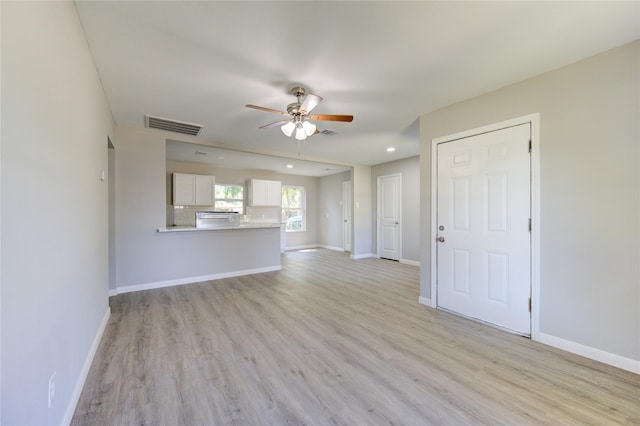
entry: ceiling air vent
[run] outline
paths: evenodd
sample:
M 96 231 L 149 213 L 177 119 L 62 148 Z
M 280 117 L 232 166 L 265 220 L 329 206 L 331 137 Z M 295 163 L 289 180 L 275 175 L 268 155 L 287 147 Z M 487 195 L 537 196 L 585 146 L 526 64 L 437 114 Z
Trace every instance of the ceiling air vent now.
M 150 128 L 164 130 L 194 136 L 198 136 L 204 128 L 204 126 L 165 118 L 157 117 L 149 115 L 145 115 L 145 127 Z
M 337 132 L 330 130 L 326 129 L 319 132 L 320 133 L 329 136 L 331 136 L 337 134 Z

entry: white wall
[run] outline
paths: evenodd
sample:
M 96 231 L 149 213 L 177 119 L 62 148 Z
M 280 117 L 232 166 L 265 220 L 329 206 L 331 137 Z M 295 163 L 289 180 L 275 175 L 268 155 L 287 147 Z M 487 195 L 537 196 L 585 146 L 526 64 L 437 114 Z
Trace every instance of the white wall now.
M 402 174 L 402 186 L 401 190 L 402 198 L 402 212 L 401 225 L 402 232 L 401 261 L 413 263 L 419 263 L 420 259 L 420 165 L 420 156 L 408 158 L 372 166 L 372 204 L 374 217 L 372 234 L 373 252 L 377 253 L 377 179 L 381 176 L 396 174 Z
M 482 96 L 444 108 L 421 117 L 421 198 L 423 206 L 430 206 L 431 139 L 533 113 L 540 112 L 541 221 L 540 332 L 546 341 L 610 358 L 622 365 L 638 366 L 640 358 L 640 210 L 639 206 L 640 134 L 640 42 L 636 42 Z M 421 214 L 422 265 L 429 265 L 431 235 L 430 230 L 430 208 L 424 208 Z M 421 295 L 429 299 L 431 286 L 429 267 L 421 269 Z
M 357 258 L 374 256 L 372 238 L 373 221 L 372 206 L 371 166 L 355 165 L 352 172 L 353 180 L 353 216 L 352 227 L 353 231 L 352 244 L 352 257 Z
M 1 388 L 2 424 L 59 424 L 70 420 L 98 337 L 108 315 L 108 286 L 107 181 L 100 181 L 101 170 L 107 172 L 107 136 L 114 137 L 113 120 L 73 3 L 69 2 L 1 2 L 2 57 L 1 138 L 2 142 L 1 173 L 1 246 Z M 52 406 L 48 409 L 48 380 L 56 371 L 55 396 Z

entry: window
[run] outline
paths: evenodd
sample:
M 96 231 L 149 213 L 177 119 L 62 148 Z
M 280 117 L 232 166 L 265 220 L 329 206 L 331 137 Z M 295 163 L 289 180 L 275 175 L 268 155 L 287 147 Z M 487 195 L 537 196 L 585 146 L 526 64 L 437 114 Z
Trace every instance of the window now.
M 244 196 L 243 193 L 244 187 L 241 185 L 237 185 L 215 184 L 215 211 L 223 211 L 236 212 L 240 214 L 244 214 L 243 203 Z
M 298 186 L 288 186 L 282 185 L 282 216 L 286 224 L 285 228 L 287 232 L 291 232 L 306 231 L 306 209 L 305 188 Z

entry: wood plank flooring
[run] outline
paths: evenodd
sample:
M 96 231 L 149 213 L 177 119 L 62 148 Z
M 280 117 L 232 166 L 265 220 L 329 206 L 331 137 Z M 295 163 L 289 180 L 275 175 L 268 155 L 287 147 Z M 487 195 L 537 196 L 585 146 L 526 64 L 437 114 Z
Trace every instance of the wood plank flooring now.
M 285 253 L 281 271 L 119 295 L 111 299 L 112 314 L 90 372 L 71 425 L 360 425 L 371 424 L 450 425 L 482 424 L 491 425 L 589 425 L 640 424 L 640 376 L 602 364 L 418 304 L 419 268 L 386 260 L 372 259 L 351 260 L 343 253 L 320 249 Z

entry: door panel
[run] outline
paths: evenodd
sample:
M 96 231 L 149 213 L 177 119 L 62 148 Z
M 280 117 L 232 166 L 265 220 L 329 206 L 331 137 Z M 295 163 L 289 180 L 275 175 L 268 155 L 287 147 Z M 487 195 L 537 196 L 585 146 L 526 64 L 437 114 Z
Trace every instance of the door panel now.
M 530 250 L 530 236 L 528 225 L 530 214 L 530 158 L 528 149 L 530 130 L 529 123 L 509 128 L 439 144 L 437 148 L 437 217 L 439 241 L 437 245 L 437 306 L 528 335 L 531 329 L 529 298 L 531 293 Z
M 342 201 L 343 213 L 343 248 L 345 252 L 351 252 L 352 248 L 351 238 L 352 232 L 351 220 L 352 212 L 352 181 L 347 181 L 343 183 L 343 197 Z
M 488 298 L 493 301 L 503 303 L 507 303 L 508 279 L 508 270 L 507 266 L 508 262 L 508 255 L 501 253 L 487 253 L 486 257 L 488 276 Z
M 383 225 L 382 228 L 382 247 L 383 251 L 388 252 L 397 252 L 396 239 L 396 225 L 387 226 Z
M 470 251 L 462 249 L 453 249 L 453 291 L 462 295 L 469 295 L 470 281 Z
M 391 175 L 378 178 L 378 257 L 395 260 L 399 260 L 400 254 L 400 175 Z
M 453 204 L 451 208 L 453 213 L 453 230 L 458 231 L 469 231 L 469 220 L 470 212 L 469 214 L 470 198 L 470 180 L 466 175 L 465 177 L 453 178 L 451 184 L 453 196 L 452 198 Z

